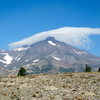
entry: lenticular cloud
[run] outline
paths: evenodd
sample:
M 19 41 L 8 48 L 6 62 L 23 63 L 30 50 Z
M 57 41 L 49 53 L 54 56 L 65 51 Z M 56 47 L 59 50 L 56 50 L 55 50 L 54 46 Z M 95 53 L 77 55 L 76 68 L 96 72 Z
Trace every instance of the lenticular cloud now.
M 86 47 L 90 44 L 91 40 L 89 37 L 91 34 L 100 34 L 100 28 L 96 28 L 80 27 L 63 27 L 58 29 L 42 32 L 38 33 L 30 37 L 23 39 L 23 40 L 11 43 L 9 45 L 10 48 L 16 48 L 29 44 L 35 43 L 39 41 L 43 40 L 50 36 L 54 37 L 56 37 L 54 38 L 58 40 L 74 46 L 80 47 L 83 46 L 81 47 Z

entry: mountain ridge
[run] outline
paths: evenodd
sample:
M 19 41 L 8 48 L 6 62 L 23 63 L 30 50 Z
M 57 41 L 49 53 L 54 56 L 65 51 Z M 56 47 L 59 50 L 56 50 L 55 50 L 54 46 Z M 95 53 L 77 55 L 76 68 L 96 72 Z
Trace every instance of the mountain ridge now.
M 1 68 L 3 68 L 7 70 L 8 74 L 9 75 L 15 72 L 16 74 L 21 66 L 22 66 L 26 68 L 29 74 L 46 73 L 51 73 L 68 72 L 79 72 L 83 71 L 85 64 L 90 64 L 94 72 L 95 71 L 97 70 L 99 65 L 100 65 L 100 58 L 93 55 L 89 53 L 72 46 L 63 42 L 61 42 L 57 40 L 53 37 L 48 37 L 46 39 L 33 44 L 26 45 L 22 47 L 11 50 L 6 51 L 2 50 L 0 50 L 0 64 Z

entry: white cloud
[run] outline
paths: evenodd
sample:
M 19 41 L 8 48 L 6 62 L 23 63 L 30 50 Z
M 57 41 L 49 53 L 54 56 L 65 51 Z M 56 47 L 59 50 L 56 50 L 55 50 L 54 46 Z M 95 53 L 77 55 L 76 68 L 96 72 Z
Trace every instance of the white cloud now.
M 79 46 L 87 47 L 91 41 L 89 37 L 91 34 L 100 34 L 100 28 L 96 28 L 80 27 L 64 27 L 62 28 L 61 28 L 53 30 L 42 32 L 36 34 L 30 37 L 29 37 L 17 42 L 14 42 L 10 44 L 9 45 L 10 48 L 16 48 L 20 47 L 24 45 L 35 43 L 39 41 L 43 40 L 50 36 L 54 37 L 58 40 L 69 44 L 71 45 L 81 47 Z

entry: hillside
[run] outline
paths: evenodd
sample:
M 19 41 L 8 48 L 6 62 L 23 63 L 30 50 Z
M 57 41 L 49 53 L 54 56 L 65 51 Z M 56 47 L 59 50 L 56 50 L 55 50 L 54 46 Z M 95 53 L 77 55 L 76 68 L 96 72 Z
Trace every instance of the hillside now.
M 92 72 L 94 73 L 72 73 L 54 74 L 38 75 L 34 76 L 18 77 L 13 77 L 7 78 L 9 77 L 1 78 L 0 79 L 0 100 L 100 100 L 100 73 L 96 72 Z

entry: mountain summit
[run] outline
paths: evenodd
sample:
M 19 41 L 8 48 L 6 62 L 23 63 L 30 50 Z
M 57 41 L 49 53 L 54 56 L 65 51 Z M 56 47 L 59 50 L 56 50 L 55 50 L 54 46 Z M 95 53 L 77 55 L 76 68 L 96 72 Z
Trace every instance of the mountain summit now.
M 2 76 L 2 71 L 5 71 L 6 74 L 4 75 L 15 75 L 18 71 L 21 66 L 25 67 L 26 68 L 28 73 L 30 74 L 45 73 L 51 73 L 68 72 L 79 72 L 84 71 L 84 67 L 86 63 L 87 64 L 91 65 L 92 68 L 95 72 L 98 68 L 98 65 L 100 65 L 100 58 L 97 57 L 93 55 L 82 50 L 80 50 L 74 47 L 63 42 L 61 42 L 57 40 L 53 37 L 48 37 L 48 38 L 42 41 L 37 42 L 37 43 L 26 45 L 22 47 L 7 51 L 1 50 L 0 51 L 0 69 L 2 69 L 0 73 Z
M 55 40 L 55 37 L 49 37 L 44 40 L 48 41 L 50 40 L 53 41 Z

